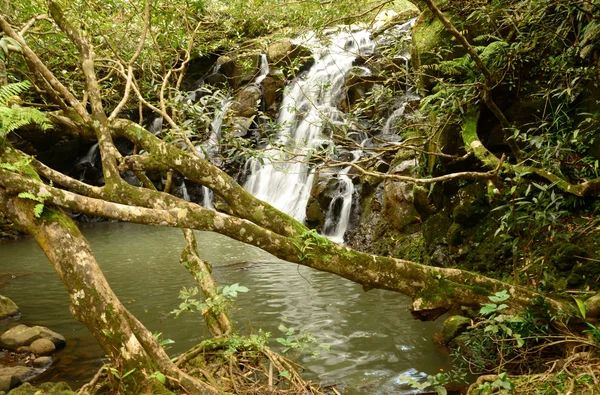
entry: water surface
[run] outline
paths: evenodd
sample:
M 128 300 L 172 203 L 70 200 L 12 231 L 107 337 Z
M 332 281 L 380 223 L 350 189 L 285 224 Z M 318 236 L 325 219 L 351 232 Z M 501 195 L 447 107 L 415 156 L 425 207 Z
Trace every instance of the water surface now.
M 249 293 L 240 294 L 232 315 L 239 332 L 246 333 L 261 329 L 272 333 L 272 339 L 284 335 L 277 329 L 280 324 L 313 334 L 320 344 L 330 345 L 331 350 L 312 358 L 309 351 L 296 357 L 307 369 L 306 378 L 326 384 L 338 384 L 350 394 L 387 394 L 407 392 L 408 388 L 397 379 L 400 373 L 418 378 L 448 368 L 447 354 L 432 343 L 432 335 L 439 330 L 440 323 L 424 323 L 413 320 L 408 311 L 409 299 L 397 293 L 375 290 L 364 293 L 360 285 L 330 274 L 282 261 L 261 250 L 211 232 L 197 232 L 200 256 L 213 264 L 215 280 L 221 285 L 239 283 L 249 288 Z M 181 230 L 119 223 L 99 223 L 81 229 L 92 245 L 93 251 L 112 288 L 126 306 L 153 332 L 160 332 L 175 342 L 168 351 L 174 355 L 186 350 L 203 339 L 208 334 L 199 316 L 186 314 L 174 319 L 170 312 L 179 305 L 178 293 L 182 286 L 194 286 L 193 279 L 177 261 L 184 244 Z M 34 240 L 26 239 L 0 244 L 0 293 L 13 299 L 22 311 L 21 323 L 43 325 L 64 335 L 67 340 L 67 348 L 58 354 L 60 359 L 46 374 L 44 379 L 66 380 L 74 387 L 80 387 L 105 362 L 102 351 L 86 328 L 72 317 L 68 309 L 69 300 L 66 291 Z M 282 349 L 273 339 L 272 346 L 277 350 Z M 6 330 L 6 322 L 0 329 Z

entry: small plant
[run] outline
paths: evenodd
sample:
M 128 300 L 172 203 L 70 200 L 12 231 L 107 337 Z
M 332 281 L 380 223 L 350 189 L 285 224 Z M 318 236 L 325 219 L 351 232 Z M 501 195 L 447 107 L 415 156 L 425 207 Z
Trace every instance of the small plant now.
M 484 304 L 481 308 L 479 314 L 488 318 L 483 321 L 482 322 L 485 327 L 484 332 L 491 332 L 494 334 L 501 332 L 506 335 L 514 338 L 517 342 L 517 347 L 522 347 L 524 342 L 520 334 L 514 331 L 509 324 L 520 323 L 524 320 L 518 315 L 502 314 L 500 312 L 509 306 L 505 304 L 496 304 L 510 299 L 510 296 L 506 290 L 494 293 L 495 295 L 487 297 L 494 303 Z
M 175 315 L 177 319 L 183 312 L 188 312 L 192 313 L 197 312 L 205 313 L 211 311 L 218 313 L 225 312 L 230 305 L 234 302 L 240 292 L 248 292 L 248 288 L 235 283 L 218 289 L 217 293 L 214 297 L 205 299 L 204 301 L 201 301 L 195 297 L 200 293 L 198 287 L 190 288 L 183 287 L 180 291 L 179 298 L 183 300 L 179 307 L 171 312 Z
M 318 340 L 311 334 L 298 332 L 293 328 L 289 328 L 282 324 L 277 328 L 284 333 L 285 337 L 278 338 L 275 340 L 284 346 L 283 353 L 286 353 L 291 350 L 296 351 L 303 351 L 316 344 Z M 330 346 L 321 344 L 318 346 L 321 350 L 330 351 Z M 314 350 L 311 354 L 314 359 L 321 354 L 319 350 Z
M 508 374 L 505 372 L 499 374 L 497 379 L 492 382 L 487 382 L 480 384 L 477 388 L 480 394 L 487 394 L 498 393 L 497 389 L 498 390 L 505 390 L 510 391 L 514 390 L 514 385 L 508 378 Z
M 310 259 L 313 255 L 309 251 L 316 245 L 321 246 L 325 246 L 331 243 L 326 237 L 319 235 L 315 229 L 312 229 L 305 232 L 301 235 L 301 241 L 295 241 L 293 242 L 296 247 L 299 251 L 299 255 L 298 256 L 299 260 Z
M 127 386 L 124 381 L 125 379 L 136 371 L 136 368 L 132 369 L 125 373 L 120 372 L 117 368 L 110 366 L 108 368 L 109 373 L 109 377 L 111 376 L 118 380 L 118 385 L 115 386 L 115 388 L 119 388 L 121 390 L 125 393 L 127 392 Z
M 29 199 L 38 202 L 34 207 L 34 214 L 36 218 L 40 218 L 40 217 L 44 209 L 45 200 L 51 195 L 48 193 L 42 193 L 35 195 L 29 192 L 22 192 L 18 194 L 18 198 Z

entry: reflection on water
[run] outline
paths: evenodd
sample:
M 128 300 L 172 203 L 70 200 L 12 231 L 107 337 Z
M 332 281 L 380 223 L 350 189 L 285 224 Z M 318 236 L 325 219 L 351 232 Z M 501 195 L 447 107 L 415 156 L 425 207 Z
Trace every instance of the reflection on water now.
M 326 384 L 337 384 L 346 388 L 349 394 L 385 394 L 409 388 L 398 382 L 398 374 L 405 374 L 417 378 L 424 374 L 435 374 L 442 368 L 447 369 L 447 356 L 432 343 L 431 339 L 439 324 L 414 321 L 408 311 L 409 299 L 395 293 L 376 290 L 365 293 L 359 285 L 333 275 L 279 260 L 261 250 L 210 232 L 197 232 L 200 256 L 213 264 L 215 280 L 222 285 L 238 283 L 251 289 L 248 293 L 240 294 L 232 317 L 241 333 L 262 329 L 273 334 L 273 339 L 282 335 L 277 328 L 281 324 L 311 333 L 323 344 L 331 345 L 331 350 L 313 358 L 309 355 L 299 355 L 298 359 L 307 369 L 307 378 Z M 177 296 L 181 286 L 194 286 L 191 276 L 178 264 L 178 257 L 184 243 L 181 230 L 148 227 L 118 223 L 100 223 L 83 229 L 110 284 L 123 303 L 153 332 L 161 332 L 176 342 L 168 351 L 173 354 L 181 353 L 208 335 L 199 316 L 183 315 L 176 319 L 168 313 L 178 306 Z M 91 377 L 103 362 L 103 353 L 85 328 L 69 314 L 67 293 L 33 239 L 0 244 L 0 292 L 14 300 L 22 310 L 22 323 L 45 325 L 67 337 L 67 348 L 59 354 L 61 360 L 43 377 L 67 381 L 76 388 Z M 273 340 L 272 346 L 278 350 L 278 344 Z

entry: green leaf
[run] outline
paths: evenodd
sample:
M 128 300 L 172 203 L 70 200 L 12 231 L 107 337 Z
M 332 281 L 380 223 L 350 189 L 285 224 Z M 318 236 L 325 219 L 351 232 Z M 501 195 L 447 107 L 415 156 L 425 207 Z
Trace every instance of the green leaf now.
M 481 308 L 479 312 L 480 314 L 484 315 L 488 315 L 497 311 L 497 305 L 495 304 L 484 304 Z
M 44 205 L 43 203 L 39 203 L 34 206 L 34 214 L 36 218 L 40 218 L 41 215 L 44 209 Z
M 573 297 L 576 303 L 580 313 L 583 319 L 586 320 L 586 309 L 585 305 L 583 301 L 577 298 Z
M 494 296 L 489 296 L 488 298 L 493 302 L 498 303 L 506 300 L 510 298 L 510 296 L 506 290 L 504 290 L 500 292 L 496 292 Z
M 447 391 L 445 387 L 439 386 L 434 387 L 434 388 L 438 395 L 447 395 Z
M 21 198 L 33 200 L 39 202 L 39 198 L 33 194 L 29 192 L 22 192 L 18 194 L 18 197 Z
M 166 379 L 165 375 L 159 372 L 156 372 L 155 374 L 155 378 L 160 382 L 163 384 L 165 384 L 166 383 Z
M 288 378 L 290 377 L 290 375 L 289 371 L 285 370 L 279 373 L 280 378 L 281 377 Z
M 514 337 L 517 342 L 517 347 L 520 348 L 524 345 L 524 340 L 522 339 L 520 334 L 516 333 L 515 333 L 513 337 Z

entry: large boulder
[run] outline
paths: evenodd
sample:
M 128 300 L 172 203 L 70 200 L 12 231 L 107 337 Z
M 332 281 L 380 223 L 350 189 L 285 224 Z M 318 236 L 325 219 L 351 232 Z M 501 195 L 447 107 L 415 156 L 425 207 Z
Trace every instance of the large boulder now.
M 0 320 L 2 320 L 16 316 L 18 316 L 20 313 L 18 306 L 10 299 L 4 296 L 0 295 Z
M 42 338 L 49 340 L 58 348 L 63 347 L 66 343 L 65 338 L 61 335 L 45 327 L 39 326 L 30 327 L 21 324 L 10 329 L 0 336 L 0 346 L 10 350 L 15 350 L 22 346 L 29 346 L 35 341 Z
M 264 102 L 265 106 L 268 110 L 273 109 L 279 103 L 283 96 L 283 91 L 285 84 L 285 78 L 282 73 L 273 72 L 266 76 L 262 82 L 262 86 L 264 98 Z

